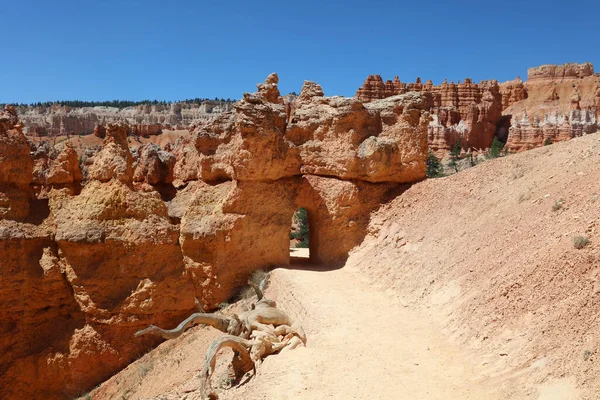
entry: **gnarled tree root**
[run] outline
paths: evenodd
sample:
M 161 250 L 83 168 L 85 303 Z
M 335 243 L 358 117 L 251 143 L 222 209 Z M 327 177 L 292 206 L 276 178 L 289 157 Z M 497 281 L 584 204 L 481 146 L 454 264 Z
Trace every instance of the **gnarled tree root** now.
M 211 385 L 210 379 L 214 371 L 216 360 L 216 355 L 218 351 L 224 347 L 231 347 L 235 353 L 234 357 L 238 359 L 233 365 L 236 378 L 239 378 L 254 368 L 254 362 L 251 358 L 249 349 L 257 343 L 253 341 L 230 335 L 228 335 L 215 339 L 209 347 L 206 356 L 204 365 L 200 373 L 201 383 L 201 391 L 204 398 L 214 399 L 218 398 Z
M 293 321 L 285 312 L 277 308 L 276 302 L 265 298 L 262 291 L 265 280 L 259 285 L 249 282 L 250 286 L 254 288 L 258 298 L 258 302 L 252 305 L 252 310 L 228 318 L 210 313 L 204 313 L 200 304 L 196 299 L 196 305 L 200 313 L 193 314 L 173 329 L 167 330 L 152 325 L 135 333 L 136 337 L 149 333 L 160 336 L 166 339 L 173 339 L 179 337 L 186 329 L 195 324 L 203 324 L 211 326 L 228 334 L 214 340 L 207 352 L 205 362 L 200 374 L 201 382 L 201 392 L 204 399 L 218 399 L 217 394 L 212 388 L 210 380 L 215 368 L 216 356 L 219 350 L 225 347 L 229 347 L 235 352 L 231 365 L 237 382 L 248 372 L 258 367 L 266 356 L 276 353 L 288 351 L 306 343 L 306 336 L 301 326 Z
M 149 333 L 163 337 L 165 339 L 174 339 L 180 336 L 186 329 L 195 324 L 202 324 L 211 326 L 225 333 L 236 334 L 239 329 L 239 319 L 235 318 L 226 318 L 209 313 L 194 313 L 184 320 L 175 328 L 170 330 L 166 330 L 153 325 L 146 328 L 135 333 L 136 337 Z

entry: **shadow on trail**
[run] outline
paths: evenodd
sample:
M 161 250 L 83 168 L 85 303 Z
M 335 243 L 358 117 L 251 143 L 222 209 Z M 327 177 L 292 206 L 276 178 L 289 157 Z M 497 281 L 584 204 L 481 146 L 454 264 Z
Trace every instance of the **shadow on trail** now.
M 319 271 L 321 272 L 337 270 L 343 268 L 346 262 L 334 264 L 321 264 L 312 262 L 310 259 L 304 258 L 290 257 L 290 265 L 277 265 L 274 269 L 278 268 L 294 270 L 315 271 Z

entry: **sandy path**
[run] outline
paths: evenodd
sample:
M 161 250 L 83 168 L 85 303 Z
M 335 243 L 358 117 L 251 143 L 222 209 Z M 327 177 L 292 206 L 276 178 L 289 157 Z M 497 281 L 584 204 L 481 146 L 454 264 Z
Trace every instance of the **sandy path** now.
M 267 358 L 255 378 L 244 386 L 224 392 L 222 398 L 267 399 L 313 399 L 317 398 L 362 399 L 494 399 L 492 395 L 480 384 L 474 366 L 469 364 L 467 355 L 446 342 L 434 325 L 410 309 L 390 303 L 389 299 L 349 271 L 344 269 L 324 272 L 301 270 L 276 270 L 272 275 L 272 284 L 268 296 L 277 299 L 279 306 L 287 311 L 295 318 L 301 319 L 309 340 L 308 347 Z

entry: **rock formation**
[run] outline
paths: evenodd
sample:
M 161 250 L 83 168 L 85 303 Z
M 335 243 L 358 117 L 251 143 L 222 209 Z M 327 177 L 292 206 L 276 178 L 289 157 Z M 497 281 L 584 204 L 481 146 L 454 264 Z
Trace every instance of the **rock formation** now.
M 153 105 L 145 104 L 121 109 L 114 107 L 74 107 L 55 105 L 47 107 L 37 106 L 22 106 L 18 109 L 24 133 L 28 135 L 50 136 L 67 135 L 85 135 L 93 133 L 102 138 L 102 128 L 98 129 L 99 126 L 115 123 L 123 123 L 128 125 L 129 133 L 140 136 L 157 135 L 164 129 L 186 129 L 194 121 L 198 119 L 210 119 L 219 114 L 231 109 L 231 102 L 205 101 L 199 104 L 175 103 L 168 105 Z
M 523 100 L 527 98 L 527 92 L 525 88 L 524 82 L 518 77 L 514 80 L 505 82 L 500 85 L 500 90 L 502 97 L 502 108 L 505 109 L 509 107 L 513 104 L 519 101 Z
M 599 77 L 595 75 L 593 65 L 589 63 L 583 64 L 546 65 L 528 69 L 528 77 L 523 86 L 526 96 L 516 101 L 510 101 L 505 104 L 503 115 L 521 115 L 525 110 L 530 117 L 543 118 L 544 114 L 548 115 L 555 112 L 566 113 L 571 109 L 571 99 L 575 89 L 580 97 L 580 106 L 584 109 L 596 109 L 595 98 L 595 93 L 598 87 Z M 503 85 L 506 94 L 506 88 L 512 84 L 508 82 Z
M 23 134 L 22 127 L 19 123 L 16 111 L 13 106 L 7 106 L 0 115 L 0 219 L 24 219 L 29 212 L 30 185 L 32 181 L 33 162 L 30 157 L 30 147 Z
M 458 142 L 464 150 L 489 148 L 495 135 L 504 142 L 509 141 L 509 151 L 518 151 L 540 146 L 547 138 L 551 140 L 566 140 L 598 129 L 597 122 L 600 118 L 600 75 L 595 75 L 592 63 L 583 64 L 546 65 L 528 69 L 528 78 L 524 83 L 520 78 L 499 84 L 495 81 L 483 81 L 476 85 L 469 79 L 457 84 L 444 82 L 437 87 L 429 80 L 424 85 L 419 77 L 414 83 L 403 83 L 397 78 L 384 82 L 380 75 L 370 75 L 356 93 L 356 98 L 364 103 L 410 92 L 424 93 L 432 119 L 428 127 L 428 147 L 442 157 Z M 533 120 L 524 121 L 523 113 Z M 572 109 L 582 112 L 570 115 Z M 545 133 L 541 130 L 540 123 L 545 127 Z
M 249 275 L 257 269 L 290 262 L 289 235 L 292 217 L 299 206 L 308 209 L 311 258 L 316 262 L 341 263 L 366 234 L 369 213 L 409 183 L 424 178 L 429 116 L 426 93 L 407 93 L 364 104 L 355 98 L 325 97 L 320 86 L 308 81 L 292 107 L 287 107 L 277 88 L 278 76 L 271 74 L 255 93 L 245 94 L 232 111 L 195 123 L 191 137 L 178 140 L 171 153 L 155 145 L 144 145 L 132 153 L 127 142 L 128 125 L 110 122 L 95 130 L 104 138 L 102 149 L 86 151 L 80 162 L 70 144 L 39 144 L 30 149 L 13 108 L 8 107 L 0 118 L 0 285 L 0 398 L 69 398 L 87 390 L 120 369 L 159 339 L 150 337 L 132 341 L 134 332 L 151 324 L 171 327 L 195 309 L 194 298 L 198 298 L 204 311 L 213 309 L 244 285 Z
M 567 140 L 587 134 L 592 133 L 598 130 L 598 121 L 593 111 L 574 108 L 569 114 L 562 114 L 555 112 L 549 115 L 545 115 L 541 120 L 536 117 L 531 120 L 525 111 L 520 118 L 516 116 L 513 119 L 509 132 L 508 139 L 506 145 L 507 150 L 513 152 L 526 150 L 548 144 Z
M 133 172 L 132 168 L 133 162 L 133 158 L 129 150 L 127 138 L 127 126 L 120 124 L 110 124 L 106 130 L 106 138 L 104 139 L 103 148 L 99 154 L 95 156 L 93 165 L 89 168 L 90 179 L 106 182 L 114 178 L 126 183 L 131 183 L 133 176 Z
M 582 64 L 546 65 L 528 69 L 528 78 L 524 85 L 526 96 L 520 100 L 510 102 L 502 113 L 512 119 L 507 142 L 507 150 L 512 151 L 522 151 L 550 143 L 566 140 L 599 130 L 599 111 L 600 77 L 594 74 L 593 66 L 589 63 Z
M 502 95 L 497 81 L 483 81 L 476 85 L 468 78 L 462 83 L 449 83 L 445 81 L 439 86 L 435 86 L 430 80 L 423 84 L 419 78 L 413 83 L 402 83 L 397 77 L 392 81 L 383 82 L 382 78 L 378 75 L 370 75 L 355 95 L 358 100 L 367 102 L 409 92 L 420 92 L 425 95 L 428 108 L 433 117 L 428 129 L 429 148 L 435 152 L 444 153 L 459 142 L 463 148 L 483 149 L 489 147 L 502 113 Z
M 133 181 L 138 182 L 145 182 L 152 185 L 161 184 L 171 184 L 173 181 L 173 170 L 176 160 L 175 156 L 167 151 L 163 151 L 159 146 L 150 143 L 137 149 L 138 154 L 137 161 L 134 167 Z

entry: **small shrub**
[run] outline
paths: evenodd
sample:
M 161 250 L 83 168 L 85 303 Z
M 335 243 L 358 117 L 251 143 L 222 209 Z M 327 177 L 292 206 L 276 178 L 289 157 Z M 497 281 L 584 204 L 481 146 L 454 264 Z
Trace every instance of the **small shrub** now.
M 562 209 L 563 205 L 565 201 L 564 199 L 557 199 L 552 207 L 552 211 L 557 211 L 561 209 Z
M 438 157 L 436 157 L 434 153 L 430 150 L 427 156 L 426 161 L 426 176 L 429 178 L 434 178 L 442 176 L 442 166 L 440 161 Z
M 261 270 L 257 270 L 250 276 L 249 280 L 258 286 L 260 286 L 261 282 L 268 276 L 268 272 Z M 241 290 L 236 297 L 237 300 L 249 299 L 256 295 L 256 293 L 252 287 L 248 286 L 244 286 Z
M 258 285 L 268 276 L 268 272 L 265 271 L 261 269 L 261 270 L 254 271 L 250 277 L 250 279 L 254 284 Z
M 458 165 L 457 161 L 460 159 L 460 154 L 462 149 L 461 146 L 460 141 L 457 141 L 452 148 L 451 152 L 450 153 L 451 159 L 449 163 L 449 167 L 450 165 L 455 171 L 457 174 L 459 172 Z
M 581 249 L 587 246 L 590 242 L 588 238 L 584 236 L 578 235 L 573 238 L 573 243 L 575 248 L 577 249 Z
M 138 367 L 138 371 L 141 378 L 142 376 L 142 378 L 148 374 L 153 368 L 153 363 L 149 362 L 151 363 L 144 364 Z
M 469 158 L 470 166 L 472 167 L 476 166 L 476 162 L 473 156 L 473 153 L 469 153 Z
M 519 204 L 527 200 L 531 199 L 531 192 L 527 191 L 528 192 L 524 192 L 519 195 L 518 202 Z
M 549 137 L 547 137 L 544 141 L 544 146 L 552 145 L 553 143 L 551 138 Z

